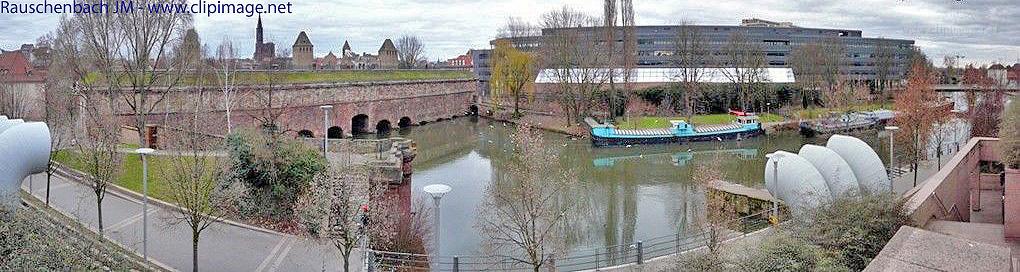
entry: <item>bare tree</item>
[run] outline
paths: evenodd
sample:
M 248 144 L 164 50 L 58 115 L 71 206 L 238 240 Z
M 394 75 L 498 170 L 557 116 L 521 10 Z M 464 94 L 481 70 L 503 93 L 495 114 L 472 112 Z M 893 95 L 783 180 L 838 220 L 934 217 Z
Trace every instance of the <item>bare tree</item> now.
M 527 38 L 530 37 L 541 35 L 541 30 L 539 27 L 520 18 L 514 17 L 508 17 L 505 24 L 497 30 L 497 38 L 508 40 L 514 48 L 524 51 L 529 51 L 533 49 L 533 44 L 529 42 Z
M 232 121 L 231 117 L 232 101 L 232 97 L 235 86 L 235 75 L 237 68 L 237 54 L 232 43 L 228 38 L 224 37 L 217 49 L 216 53 L 217 75 L 221 88 L 223 99 L 223 106 L 225 110 L 225 116 L 227 127 L 227 134 L 232 133 Z
M 53 156 L 59 151 L 65 148 L 66 142 L 74 133 L 74 126 L 73 122 L 76 118 L 78 107 L 77 98 L 73 90 L 74 86 L 72 72 L 62 51 L 54 50 L 54 57 L 50 63 L 48 70 L 43 99 L 44 111 L 44 119 L 51 131 L 51 141 L 50 160 L 46 172 L 47 177 L 45 202 L 48 206 L 52 177 L 56 169 L 53 163 Z M 58 28 L 56 36 L 66 35 L 63 28 Z M 51 42 L 51 46 L 56 46 L 55 42 Z
M 220 149 L 218 143 L 208 141 L 202 127 L 214 122 L 209 122 L 210 113 L 206 108 L 212 96 L 200 91 L 197 95 L 185 101 L 188 112 L 178 125 L 182 130 L 171 139 L 183 154 L 161 158 L 166 162 L 165 167 L 160 168 L 159 176 L 165 190 L 164 194 L 168 200 L 178 206 L 171 217 L 170 225 L 184 224 L 188 226 L 192 236 L 192 271 L 198 271 L 199 242 L 202 232 L 214 223 L 220 222 L 230 209 L 227 208 L 239 193 L 230 190 L 230 186 L 221 185 L 218 180 L 225 179 L 223 169 L 226 164 L 219 157 L 209 155 L 209 152 Z
M 798 77 L 798 82 L 801 89 L 802 103 L 803 107 L 808 108 L 813 106 L 822 100 L 824 92 L 830 92 L 838 86 L 842 75 L 842 65 L 845 48 L 839 40 L 832 38 L 827 38 L 820 41 L 811 42 L 797 47 L 791 52 L 790 63 Z
M 0 114 L 5 115 L 10 118 L 15 119 L 23 118 L 27 112 L 27 106 L 28 102 L 25 95 L 15 88 L 14 84 L 10 83 L 8 75 L 0 75 Z
M 726 200 L 726 196 L 721 193 L 710 190 L 712 183 L 720 181 L 725 178 L 724 174 L 721 170 L 723 165 L 723 157 L 718 155 L 711 160 L 698 165 L 691 180 L 705 191 L 705 207 L 704 216 L 698 217 L 697 225 L 701 227 L 704 232 L 710 254 L 718 254 L 719 247 L 725 239 L 727 234 L 733 231 L 733 223 L 736 218 L 736 213 L 732 204 Z
M 425 57 L 424 54 L 425 46 L 418 36 L 410 35 L 403 35 L 396 41 L 396 48 L 398 52 L 398 59 L 399 67 L 405 69 L 410 69 L 417 68 L 419 63 L 425 61 Z
M 887 40 L 881 39 L 875 44 L 873 55 L 875 70 L 875 85 L 878 92 L 881 96 L 882 102 L 890 96 L 885 92 L 893 76 L 895 65 L 896 51 L 894 45 Z
M 863 79 L 848 79 L 844 76 L 838 76 L 835 83 L 831 88 L 822 95 L 827 107 L 833 110 L 838 111 L 844 114 L 849 114 L 855 111 L 855 106 L 867 101 L 869 95 L 869 91 L 868 87 Z
M 289 108 L 292 103 L 291 99 L 281 92 L 275 84 L 279 79 L 277 73 L 263 72 L 257 78 L 259 85 L 253 86 L 250 92 L 252 92 L 252 105 L 256 110 L 246 112 L 251 118 L 258 122 L 263 132 L 268 133 L 273 138 L 273 142 L 276 142 L 278 136 L 288 132 L 288 130 L 281 121 L 284 115 L 289 114 Z
M 487 188 L 476 226 L 482 234 L 487 251 L 506 260 L 528 266 L 537 272 L 557 254 L 562 254 L 566 248 L 565 229 L 568 217 L 579 205 L 578 201 L 563 201 L 560 197 L 563 192 L 576 185 L 578 179 L 571 171 L 558 168 L 558 155 L 547 147 L 539 132 L 527 124 L 522 124 L 512 138 L 514 157 L 506 172 L 496 174 L 496 178 Z
M 116 117 L 120 92 L 118 84 L 123 75 L 115 67 L 117 60 L 114 50 L 123 43 L 122 32 L 116 31 L 118 22 L 113 16 L 105 16 L 78 14 L 61 19 L 59 30 L 55 42 L 55 49 L 62 57 L 61 62 L 70 74 L 69 78 L 74 82 L 72 89 L 78 103 L 79 127 L 80 132 L 74 140 L 82 170 L 88 175 L 84 178 L 95 196 L 97 211 L 99 234 L 103 234 L 102 202 L 105 196 L 107 186 L 118 177 L 122 156 L 116 151 L 119 140 L 120 121 Z
M 763 83 L 768 80 L 766 72 L 767 65 L 763 48 L 756 42 L 752 42 L 748 40 L 744 31 L 734 31 L 723 48 L 725 59 L 721 60 L 722 66 L 729 69 L 721 69 L 722 73 L 732 84 L 736 93 L 736 99 L 740 108 L 745 111 L 749 110 L 753 101 L 764 99 L 766 94 Z
M 195 52 L 178 50 L 175 57 L 173 50 L 175 44 L 181 43 L 192 21 L 190 13 L 167 13 L 130 12 L 115 14 L 116 27 L 111 30 L 122 32 L 123 43 L 118 43 L 119 47 L 111 48 L 116 59 L 118 73 L 123 75 L 125 82 L 117 85 L 127 89 L 129 95 L 122 96 L 133 116 L 139 139 L 139 145 L 148 146 L 146 134 L 147 117 L 165 98 L 168 92 L 182 83 L 183 76 L 187 73 L 188 66 L 182 66 L 178 63 L 171 63 L 173 58 L 192 58 Z M 186 0 L 161 0 L 156 2 L 185 5 Z M 197 40 L 197 34 L 193 37 Z
M 82 104 L 84 116 L 81 117 L 85 120 L 83 137 L 75 138 L 81 170 L 87 174 L 85 178 L 95 196 L 97 211 L 99 235 L 103 236 L 103 212 L 102 203 L 105 197 L 107 187 L 117 179 L 120 173 L 122 155 L 116 150 L 120 142 L 119 135 L 120 126 L 118 121 L 111 112 L 105 110 L 101 105 L 115 102 L 107 100 L 105 96 L 99 95 L 84 95 L 79 98 Z
M 543 14 L 541 27 L 549 30 L 549 35 L 543 35 L 541 66 L 547 69 L 547 75 L 557 82 L 555 92 L 563 111 L 565 120 L 568 126 L 591 114 L 591 109 L 596 102 L 597 95 L 605 86 L 609 79 L 610 74 L 606 68 L 608 53 L 599 46 L 597 34 L 576 27 L 596 27 L 600 19 L 565 6 L 560 9 L 551 11 Z
M 945 66 L 946 72 L 945 71 L 946 77 L 943 83 L 954 84 L 958 83 L 957 79 L 958 75 L 958 71 L 957 56 L 951 56 L 947 55 L 943 57 L 943 65 Z
M 392 252 L 396 252 L 420 254 L 427 254 L 426 243 L 432 237 L 433 233 L 431 220 L 433 215 L 431 208 L 431 200 L 427 200 L 423 198 L 413 200 L 409 211 L 400 212 L 398 224 L 395 224 L 395 229 L 391 244 L 386 250 Z
M 316 176 L 303 196 L 299 198 L 296 211 L 301 221 L 311 237 L 330 243 L 339 250 L 344 266 L 344 271 L 350 271 L 350 257 L 354 248 L 359 247 L 363 237 L 375 247 L 387 247 L 395 234 L 395 216 L 392 210 L 392 203 L 385 193 L 388 184 L 372 179 L 366 169 L 342 161 L 335 162 L 323 172 Z
M 676 72 L 673 76 L 675 82 L 679 84 L 679 91 L 682 93 L 674 94 L 670 93 L 671 100 L 675 100 L 675 96 L 681 96 L 683 101 L 685 114 L 689 122 L 695 113 L 695 102 L 694 97 L 700 94 L 702 86 L 702 79 L 706 76 L 703 69 L 707 61 L 708 51 L 706 48 L 706 39 L 698 28 L 686 22 L 681 22 L 677 29 L 677 33 L 672 53 L 671 60 Z

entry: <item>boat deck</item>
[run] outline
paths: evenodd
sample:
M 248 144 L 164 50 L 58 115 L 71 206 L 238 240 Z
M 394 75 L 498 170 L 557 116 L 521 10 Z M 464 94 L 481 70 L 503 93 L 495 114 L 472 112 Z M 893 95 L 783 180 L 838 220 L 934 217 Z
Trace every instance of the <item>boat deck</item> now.
M 626 130 L 620 129 L 616 130 L 616 134 L 622 135 L 635 136 L 672 136 L 673 134 L 672 130 L 668 128 L 662 128 L 658 129 L 640 129 Z
M 710 133 L 728 130 L 735 130 L 743 127 L 741 124 L 730 124 L 726 125 L 706 125 L 695 127 L 695 131 L 699 133 Z

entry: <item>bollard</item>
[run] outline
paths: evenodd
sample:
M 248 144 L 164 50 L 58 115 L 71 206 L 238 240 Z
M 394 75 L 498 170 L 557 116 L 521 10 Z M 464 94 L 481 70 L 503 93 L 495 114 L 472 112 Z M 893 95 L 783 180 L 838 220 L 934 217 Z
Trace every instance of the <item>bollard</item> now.
M 366 271 L 370 272 L 374 272 L 375 271 L 374 262 L 374 253 L 370 252 L 367 253 L 366 267 Z
M 643 264 L 643 245 L 642 241 L 638 241 L 636 244 L 637 248 L 637 264 Z
M 459 258 L 458 256 L 454 256 L 453 259 L 453 272 L 459 272 Z

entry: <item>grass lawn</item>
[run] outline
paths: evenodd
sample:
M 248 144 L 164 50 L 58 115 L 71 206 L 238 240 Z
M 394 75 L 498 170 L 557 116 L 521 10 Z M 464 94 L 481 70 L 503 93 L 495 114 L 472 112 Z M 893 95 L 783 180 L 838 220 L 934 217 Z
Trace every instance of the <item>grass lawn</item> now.
M 118 177 L 114 183 L 119 186 L 140 193 L 142 192 L 142 166 L 139 154 L 124 154 L 121 165 L 121 170 Z M 149 169 L 148 170 L 148 188 L 149 196 L 165 201 L 170 202 L 168 195 L 169 188 L 161 179 L 159 173 L 160 169 L 168 169 L 171 162 L 167 157 L 159 156 L 147 156 Z M 64 150 L 55 152 L 52 160 L 81 171 L 81 164 L 79 160 L 79 155 L 73 151 Z
M 237 85 L 267 84 L 271 79 L 274 84 L 328 83 L 366 82 L 429 80 L 471 79 L 476 76 L 469 70 L 322 70 L 318 71 L 238 71 L 235 75 L 235 81 Z M 209 74 L 204 76 L 203 85 L 218 85 L 216 74 Z M 195 85 L 200 76 L 190 75 L 182 79 L 182 85 Z M 87 81 L 99 82 L 105 80 L 98 72 L 88 75 Z
M 671 125 L 668 120 L 683 120 L 685 117 L 640 116 L 642 117 L 630 117 L 625 120 L 618 118 L 616 126 L 623 129 L 637 129 L 660 128 L 669 128 Z M 696 125 L 703 125 L 726 124 L 730 123 L 736 120 L 736 116 L 725 114 L 718 114 L 696 115 L 692 117 L 693 121 L 692 123 Z M 780 116 L 775 114 L 759 114 L 760 121 L 764 123 L 781 121 L 784 119 Z

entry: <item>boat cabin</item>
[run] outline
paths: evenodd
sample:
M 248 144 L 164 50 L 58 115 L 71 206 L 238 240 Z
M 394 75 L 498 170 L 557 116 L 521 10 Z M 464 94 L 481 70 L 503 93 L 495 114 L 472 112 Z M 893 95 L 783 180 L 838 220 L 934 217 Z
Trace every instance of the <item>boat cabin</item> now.
M 760 122 L 758 117 L 755 115 L 745 115 L 741 116 L 737 116 L 737 123 L 742 124 L 755 124 Z

